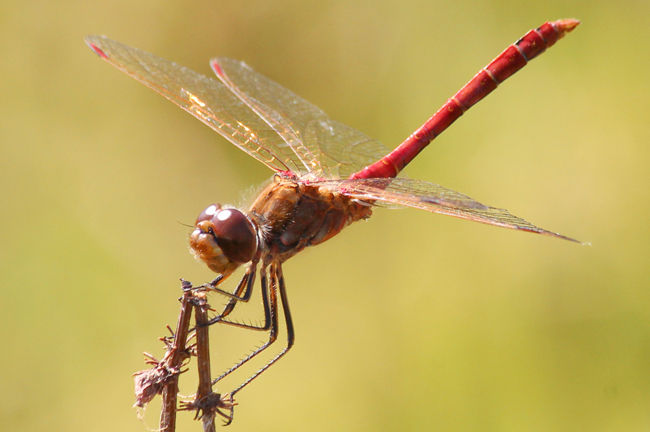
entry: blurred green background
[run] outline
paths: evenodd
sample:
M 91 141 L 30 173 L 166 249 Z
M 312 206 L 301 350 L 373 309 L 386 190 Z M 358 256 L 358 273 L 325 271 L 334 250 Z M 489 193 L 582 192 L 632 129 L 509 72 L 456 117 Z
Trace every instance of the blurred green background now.
M 353 225 L 338 237 L 287 262 L 285 270 L 297 332 L 296 349 L 240 395 L 233 430 L 385 431 L 402 430 L 477 431 L 650 431 L 650 234 L 648 225 L 650 169 L 649 1 L 332 1 L 40 1 L 0 3 L 1 60 L 0 77 L 0 213 L 0 325 L 4 332 L 0 362 L 0 431 L 145 431 L 134 412 L 132 373 L 143 368 L 142 350 L 161 356 L 164 325 L 176 323 L 180 276 L 199 283 L 214 276 L 187 252 L 187 226 L 211 202 L 238 203 L 272 173 L 160 96 L 100 60 L 82 42 L 85 34 L 102 34 L 210 75 L 211 56 L 236 57 L 317 105 L 333 116 L 394 148 L 493 57 L 529 30 L 550 19 L 581 18 L 580 27 L 470 111 L 409 167 L 409 176 L 438 183 L 515 214 L 545 228 L 592 243 L 591 247 L 410 210 L 377 210 L 369 222 Z M 214 327 L 213 352 L 215 375 L 264 339 L 263 335 Z M 241 315 L 252 321 L 262 316 L 256 299 Z M 180 415 L 180 430 L 200 430 L 187 413 Z M 145 416 L 148 427 L 155 428 L 158 408 L 154 403 Z M 227 391 L 253 369 L 249 368 L 217 390 Z M 184 380 L 193 381 L 194 363 Z

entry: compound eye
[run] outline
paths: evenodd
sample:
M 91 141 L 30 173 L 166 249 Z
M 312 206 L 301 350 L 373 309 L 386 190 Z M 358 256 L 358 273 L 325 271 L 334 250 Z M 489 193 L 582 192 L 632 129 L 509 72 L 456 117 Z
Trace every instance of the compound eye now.
M 241 211 L 234 209 L 216 209 L 212 217 L 212 226 L 218 245 L 226 256 L 231 262 L 241 264 L 246 263 L 252 260 L 257 250 L 257 239 L 254 227 L 252 223 Z M 199 220 L 205 212 L 206 215 L 212 211 L 210 206 L 199 215 Z
M 208 220 L 211 220 L 218 211 L 222 209 L 220 204 L 212 204 L 202 211 L 198 217 L 197 218 L 195 225 L 197 225 L 201 222 Z

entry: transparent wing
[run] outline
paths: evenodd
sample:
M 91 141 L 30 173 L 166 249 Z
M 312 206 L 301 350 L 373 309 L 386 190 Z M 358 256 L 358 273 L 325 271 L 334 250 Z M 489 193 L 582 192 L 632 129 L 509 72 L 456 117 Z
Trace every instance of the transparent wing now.
M 226 58 L 218 58 L 211 61 L 212 68 L 225 85 L 271 126 L 287 142 L 304 166 L 317 176 L 334 179 L 347 177 L 389 153 L 388 149 L 379 142 L 350 127 L 329 118 L 322 110 L 266 77 L 256 72 L 243 62 Z
M 384 203 L 402 206 L 411 207 L 487 224 L 541 234 L 581 243 L 574 239 L 538 227 L 520 218 L 510 214 L 507 210 L 486 206 L 465 195 L 438 185 L 422 181 L 404 178 L 387 179 L 381 178 L 352 180 L 331 180 L 312 183 L 316 185 L 329 188 L 346 196 L 372 203 L 376 205 Z
M 97 54 L 109 63 L 151 88 L 176 104 L 209 126 L 238 147 L 275 171 L 293 171 L 299 173 L 305 173 L 309 171 L 294 151 L 272 127 L 227 87 L 218 81 L 204 76 L 172 62 L 101 36 L 88 36 L 85 41 Z

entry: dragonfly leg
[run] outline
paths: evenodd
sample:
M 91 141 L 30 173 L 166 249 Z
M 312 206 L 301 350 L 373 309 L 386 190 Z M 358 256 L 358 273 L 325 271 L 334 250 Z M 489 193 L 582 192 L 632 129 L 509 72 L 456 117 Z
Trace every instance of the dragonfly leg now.
M 256 259 L 248 267 L 244 275 L 233 293 L 228 292 L 219 288 L 213 287 L 210 289 L 231 298 L 220 314 L 210 320 L 206 325 L 211 325 L 218 322 L 229 323 L 223 319 L 233 311 L 235 306 L 239 301 L 246 302 L 250 300 L 255 280 L 258 262 Z
M 271 279 L 270 290 L 267 280 L 266 268 L 263 264 L 260 274 L 262 293 L 262 299 L 265 316 L 265 322 L 263 326 L 254 326 L 240 323 L 225 321 L 221 323 L 233 325 L 239 327 L 257 330 L 269 330 L 269 340 L 222 374 L 222 375 L 212 381 L 212 386 L 228 375 L 259 354 L 276 341 L 278 329 L 277 312 L 277 284 L 273 277 L 274 275 L 273 270 Z
M 212 281 L 194 288 L 195 289 L 207 289 L 211 291 L 217 292 L 236 301 L 242 301 L 246 302 L 250 299 L 251 293 L 251 288 L 254 282 L 257 267 L 259 260 L 259 256 L 256 256 L 251 262 L 247 268 L 245 273 L 234 292 L 232 293 L 219 288 L 217 286 L 229 276 L 220 275 Z M 245 286 L 248 287 L 243 296 L 241 293 Z M 247 280 L 252 279 L 248 285 L 247 284 Z
M 256 325 L 226 320 L 223 318 L 232 312 L 238 300 L 232 299 L 226 306 L 222 314 L 217 316 L 209 321 L 208 325 L 215 323 L 227 324 L 236 327 L 261 331 L 266 331 L 272 328 L 272 323 L 273 309 L 278 307 L 274 306 L 273 303 L 277 304 L 274 291 L 271 291 L 271 297 L 269 297 L 269 293 L 265 266 L 263 266 L 261 272 L 262 299 L 264 314 L 264 325 Z M 254 276 L 247 281 L 247 292 L 244 297 L 248 297 L 244 301 L 249 301 L 253 286 Z
M 273 263 L 271 267 L 271 278 L 273 289 L 278 288 L 285 318 L 285 322 L 287 330 L 287 344 L 280 352 L 263 367 L 245 381 L 238 387 L 230 393 L 230 397 L 234 400 L 234 395 L 241 390 L 270 367 L 288 352 L 294 344 L 295 340 L 295 335 L 294 328 L 287 297 L 286 288 L 280 263 Z M 272 312 L 274 316 L 273 325 L 277 327 L 277 306 Z M 260 349 L 252 355 L 259 354 Z M 276 330 L 272 328 L 272 334 Z M 270 343 L 262 348 L 266 348 Z M 274 336 L 277 337 L 275 333 Z

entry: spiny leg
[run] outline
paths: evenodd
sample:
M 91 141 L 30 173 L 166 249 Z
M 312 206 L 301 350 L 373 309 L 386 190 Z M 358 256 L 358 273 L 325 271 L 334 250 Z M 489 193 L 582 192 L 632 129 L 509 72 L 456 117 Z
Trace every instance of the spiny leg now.
M 236 302 L 239 301 L 247 302 L 250 298 L 251 295 L 250 290 L 254 282 L 256 272 L 259 259 L 259 254 L 249 264 L 244 275 L 233 293 L 224 290 L 218 287 L 219 284 L 227 278 L 230 274 L 225 276 L 221 274 L 212 281 L 194 288 L 195 289 L 208 289 L 206 290 L 217 292 L 225 296 L 230 298 Z M 249 288 L 242 295 L 241 293 L 245 285 Z M 252 279 L 252 281 L 247 284 L 248 279 Z
M 224 309 L 225 315 L 223 313 L 210 320 L 209 324 L 218 323 L 230 325 L 235 327 L 260 331 L 268 331 L 271 327 L 271 311 L 272 307 L 270 303 L 266 272 L 266 265 L 263 265 L 261 273 L 262 298 L 264 314 L 264 324 L 260 326 L 258 325 L 249 324 L 226 320 L 222 318 L 231 313 L 238 301 L 233 299 L 228 303 Z M 243 298 L 247 301 L 249 300 L 253 288 L 255 272 L 254 271 L 252 277 L 248 280 L 247 291 Z M 273 295 L 273 300 L 277 304 L 274 292 Z
M 258 262 L 258 260 L 253 260 L 246 270 L 246 272 L 243 276 L 234 292 L 230 293 L 221 289 L 212 286 L 211 289 L 223 295 L 230 297 L 230 300 L 221 313 L 209 321 L 207 325 L 211 325 L 215 323 L 220 322 L 231 324 L 230 322 L 222 320 L 232 312 L 239 301 L 246 302 L 250 300 L 255 280 Z M 214 282 L 220 278 L 216 278 Z
M 286 354 L 294 344 L 295 340 L 295 334 L 287 296 L 285 284 L 280 263 L 272 263 L 271 268 L 271 279 L 273 287 L 277 286 L 279 290 L 284 313 L 287 332 L 287 344 L 280 353 L 279 353 L 263 367 L 250 377 L 237 388 L 230 393 L 231 399 L 234 400 L 234 395 L 269 368 L 273 364 Z M 273 325 L 277 327 L 277 316 L 273 321 Z M 273 315 L 277 315 L 277 307 L 272 311 Z M 274 328 L 272 327 L 271 332 L 274 333 Z
M 264 325 L 260 327 L 244 324 L 226 321 L 219 321 L 225 324 L 233 325 L 239 327 L 257 330 L 269 330 L 269 340 L 233 366 L 217 378 L 212 381 L 213 385 L 231 373 L 256 356 L 276 341 L 278 329 L 277 310 L 277 285 L 272 266 L 272 271 L 270 289 L 267 280 L 266 266 L 263 264 L 260 273 L 262 296 L 263 305 L 265 314 L 265 321 Z

